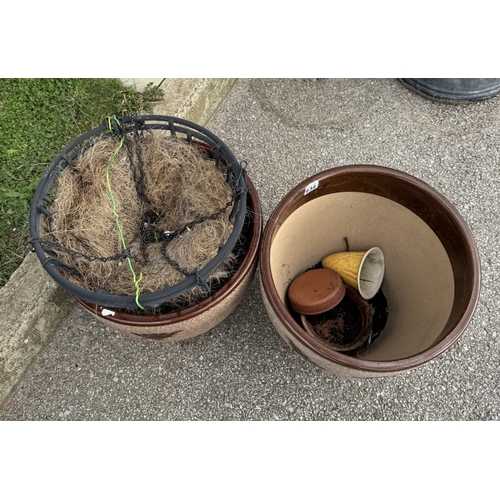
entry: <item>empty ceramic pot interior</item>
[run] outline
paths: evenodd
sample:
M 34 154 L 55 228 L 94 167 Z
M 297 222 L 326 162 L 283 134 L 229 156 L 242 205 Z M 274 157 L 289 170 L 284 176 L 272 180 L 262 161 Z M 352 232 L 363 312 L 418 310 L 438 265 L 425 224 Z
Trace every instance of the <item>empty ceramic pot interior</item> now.
M 305 181 L 292 190 L 276 208 L 266 227 L 262 244 L 260 267 L 263 296 L 267 311 L 280 335 L 299 353 L 326 370 L 346 375 L 371 376 L 390 374 L 417 366 L 440 354 L 456 340 L 470 319 L 478 299 L 480 280 L 479 258 L 471 233 L 462 218 L 448 200 L 422 181 L 401 172 L 383 167 L 359 165 L 335 168 L 321 173 Z M 381 247 L 385 256 L 385 272 L 382 289 L 387 299 L 389 311 L 388 321 L 381 335 L 370 347 L 354 357 L 330 350 L 305 331 L 293 317 L 287 298 L 287 289 L 295 278 L 330 253 L 346 251 L 346 240 L 351 251 L 365 251 L 372 247 Z

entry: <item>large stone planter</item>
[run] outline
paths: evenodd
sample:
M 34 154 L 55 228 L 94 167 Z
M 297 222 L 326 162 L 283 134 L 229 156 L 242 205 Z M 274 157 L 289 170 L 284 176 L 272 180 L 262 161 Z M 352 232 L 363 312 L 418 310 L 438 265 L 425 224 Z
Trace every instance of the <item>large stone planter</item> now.
M 186 120 L 165 116 L 150 115 L 107 119 L 104 124 L 82 135 L 66 147 L 49 166 L 39 182 L 32 202 L 30 218 L 31 242 L 44 268 L 52 278 L 84 307 L 113 329 L 126 334 L 146 339 L 168 341 L 183 340 L 208 331 L 230 314 L 242 299 L 255 273 L 262 227 L 261 204 L 255 188 L 242 167 L 228 147 L 216 136 L 205 128 Z M 111 234 L 97 234 L 103 241 L 122 233 L 122 252 L 116 255 L 85 255 L 58 244 L 51 234 L 52 211 L 57 194 L 56 182 L 62 172 L 74 167 L 74 162 L 94 145 L 115 137 L 121 140 L 110 161 L 106 156 L 107 167 L 102 169 L 99 163 L 90 164 L 98 173 L 97 177 L 101 185 L 106 175 L 109 198 L 105 208 L 119 219 L 108 173 L 116 155 L 125 142 L 137 194 L 142 192 L 142 210 L 148 210 L 143 218 L 132 218 L 134 231 L 130 237 L 143 244 L 168 245 L 173 231 L 152 229 L 152 236 L 144 231 L 150 224 L 150 218 L 169 213 L 167 207 L 146 205 L 145 184 L 139 183 L 144 176 L 143 154 L 141 148 L 131 152 L 133 145 L 125 141 L 136 141 L 135 145 L 146 144 L 143 134 L 161 131 L 158 141 L 184 144 L 211 159 L 231 190 L 231 199 L 222 209 L 203 217 L 190 216 L 188 223 L 177 231 L 177 238 L 181 238 L 197 224 L 204 222 L 231 208 L 229 218 L 233 221 L 230 235 L 220 242 L 215 256 L 193 271 L 183 269 L 163 252 L 163 258 L 186 277 L 183 281 L 146 293 L 114 293 L 100 286 L 86 287 L 71 280 L 77 267 L 64 259 L 68 256 L 89 261 L 119 261 L 126 266 L 126 257 L 133 272 L 131 253 L 126 254 L 123 234 L 119 222 Z M 219 270 L 232 251 L 237 255 L 235 268 L 212 287 L 209 283 L 212 273 Z M 210 292 L 197 301 L 190 301 L 188 306 L 172 305 L 172 301 L 183 296 L 196 287 L 203 287 Z M 188 167 L 192 157 L 187 154 L 175 168 Z M 168 192 L 167 188 L 159 177 L 154 185 Z M 111 283 L 115 276 L 111 273 L 104 277 Z M 124 197 L 122 205 L 126 208 L 130 197 Z M 89 199 L 96 204 L 100 198 L 96 196 Z M 185 244 L 183 252 L 188 253 L 191 247 Z M 148 271 L 152 274 L 161 275 L 160 271 Z M 134 283 L 138 283 L 136 275 L 133 271 Z M 166 159 L 155 162 L 163 165 Z M 210 190 L 211 186 L 206 184 L 205 189 Z M 78 239 L 79 233 L 72 237 Z M 147 264 L 148 258 L 142 260 Z
M 425 183 L 405 173 L 378 166 L 356 165 L 334 168 L 320 173 L 304 181 L 290 191 L 275 209 L 266 226 L 261 247 L 260 270 L 263 300 L 269 316 L 278 333 L 288 345 L 305 358 L 326 371 L 348 377 L 371 377 L 391 375 L 420 366 L 444 352 L 460 337 L 470 320 L 477 304 L 480 288 L 480 264 L 477 249 L 470 230 L 458 212 L 446 198 Z M 305 331 L 293 315 L 286 298 L 287 289 L 293 279 L 327 255 L 345 249 L 345 237 L 353 250 L 363 250 L 375 246 L 382 248 L 386 257 L 386 273 L 382 287 L 387 298 L 389 309 L 388 323 L 379 338 L 363 353 L 353 356 L 330 349 Z
M 153 315 L 136 315 L 86 302 L 75 297 L 78 302 L 87 310 L 112 329 L 133 338 L 169 342 L 185 340 L 207 332 L 227 318 L 241 302 L 251 283 L 257 267 L 259 245 L 263 226 L 261 204 L 256 189 L 247 175 L 248 195 L 248 215 L 244 230 L 248 243 L 245 256 L 239 268 L 224 286 L 208 298 L 196 305 L 172 313 Z

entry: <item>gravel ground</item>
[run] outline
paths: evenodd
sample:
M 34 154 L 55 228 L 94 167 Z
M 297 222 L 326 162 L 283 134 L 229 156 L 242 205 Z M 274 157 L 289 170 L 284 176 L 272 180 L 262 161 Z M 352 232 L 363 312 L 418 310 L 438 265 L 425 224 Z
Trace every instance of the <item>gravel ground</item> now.
M 482 293 L 473 319 L 457 343 L 438 358 L 417 369 L 390 378 L 368 379 L 341 379 L 320 370 L 297 355 L 278 336 L 266 314 L 261 299 L 258 274 L 238 310 L 217 327 L 200 337 L 173 345 L 130 340 L 109 330 L 80 307 L 76 307 L 1 413 L 0 420 L 497 420 L 500 414 L 500 322 L 499 247 L 500 177 L 500 96 L 478 103 L 451 105 L 428 100 L 410 91 L 396 79 L 314 80 L 249 80 L 239 80 L 207 126 L 233 150 L 239 160 L 248 161 L 248 172 L 259 193 L 266 221 L 281 198 L 294 186 L 312 174 L 331 167 L 352 164 L 376 164 L 399 169 L 420 178 L 445 195 L 453 203 L 470 226 L 478 247 L 482 266 Z

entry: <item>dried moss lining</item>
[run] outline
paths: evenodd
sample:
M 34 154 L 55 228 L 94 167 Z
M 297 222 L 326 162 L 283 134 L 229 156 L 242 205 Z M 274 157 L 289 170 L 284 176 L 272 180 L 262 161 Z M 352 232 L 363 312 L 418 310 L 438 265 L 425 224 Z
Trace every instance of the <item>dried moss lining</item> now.
M 65 272 L 65 276 L 74 283 L 92 291 L 99 289 L 115 294 L 135 294 L 135 286 L 125 259 L 128 255 L 138 276 L 143 275 L 140 283 L 141 293 L 151 293 L 185 280 L 185 273 L 193 273 L 211 261 L 232 232 L 233 224 L 230 219 L 233 197 L 232 191 L 226 180 L 226 174 L 218 169 L 215 161 L 209 158 L 205 152 L 183 140 L 174 139 L 167 132 L 150 131 L 141 136 L 140 141 L 127 138 L 126 147 L 117 148 L 120 138 L 112 137 L 99 141 L 75 159 L 73 167 L 65 169 L 58 178 L 57 195 L 51 208 L 52 216 L 45 224 L 43 235 L 65 249 L 56 250 L 57 257 L 66 264 L 75 268 L 73 273 Z M 106 176 L 106 169 L 113 154 L 118 149 L 117 155 L 109 172 L 109 180 L 128 253 L 124 252 L 112 207 Z M 210 279 L 212 285 L 229 276 L 233 270 L 235 257 L 232 253 Z M 185 306 L 194 304 L 206 297 L 209 291 L 199 286 L 178 299 Z

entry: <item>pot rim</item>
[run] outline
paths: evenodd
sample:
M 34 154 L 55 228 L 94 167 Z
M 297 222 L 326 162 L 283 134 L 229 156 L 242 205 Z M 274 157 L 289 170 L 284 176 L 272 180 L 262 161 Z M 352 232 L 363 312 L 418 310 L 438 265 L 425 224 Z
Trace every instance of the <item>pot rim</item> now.
M 155 327 L 167 324 L 173 324 L 193 318 L 210 309 L 221 302 L 235 290 L 249 273 L 258 255 L 263 229 L 262 207 L 256 188 L 247 173 L 246 180 L 248 191 L 248 208 L 251 212 L 252 222 L 252 230 L 250 244 L 241 264 L 235 274 L 217 291 L 199 303 L 174 312 L 150 315 L 136 315 L 117 310 L 112 308 L 86 302 L 78 297 L 73 296 L 83 307 L 95 314 L 111 322 L 131 326 L 147 326 L 154 322 Z M 103 315 L 102 310 L 113 311 L 113 315 Z
M 274 209 L 264 230 L 260 253 L 260 275 L 264 292 L 273 311 L 296 342 L 323 358 L 336 364 L 361 371 L 384 373 L 405 370 L 419 366 L 440 355 L 456 342 L 471 319 L 478 303 L 481 285 L 480 262 L 478 251 L 470 229 L 458 211 L 447 198 L 425 182 L 409 174 L 392 168 L 375 165 L 356 164 L 335 167 L 322 171 L 304 180 L 291 190 Z M 358 174 L 366 174 L 389 177 L 418 188 L 423 193 L 437 201 L 450 218 L 454 220 L 463 238 L 467 242 L 472 264 L 473 282 L 466 309 L 456 324 L 445 326 L 451 330 L 445 337 L 440 339 L 431 347 L 415 355 L 400 359 L 385 361 L 372 361 L 352 357 L 330 349 L 306 334 L 292 317 L 278 296 L 270 270 L 270 256 L 272 242 L 282 222 L 278 222 L 291 208 L 294 202 L 304 195 L 306 188 L 318 182 L 318 186 L 314 191 L 309 193 L 310 200 L 321 196 L 321 181 L 336 175 L 340 176 L 347 173 Z M 381 189 L 374 193 L 391 199 L 390 195 Z

